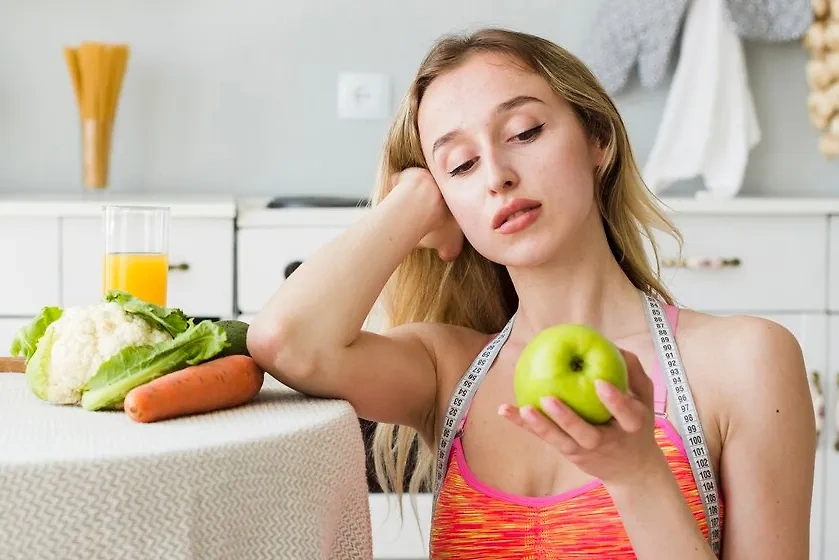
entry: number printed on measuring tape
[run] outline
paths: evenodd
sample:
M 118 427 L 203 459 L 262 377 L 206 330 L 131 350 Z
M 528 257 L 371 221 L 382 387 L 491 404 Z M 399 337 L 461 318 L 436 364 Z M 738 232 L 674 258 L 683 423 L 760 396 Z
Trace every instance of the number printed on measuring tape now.
M 678 405 L 678 418 L 694 478 L 699 489 L 709 526 L 709 542 L 715 555 L 719 556 L 721 545 L 721 536 L 717 486 L 702 428 L 694 404 L 672 333 L 658 300 L 646 294 L 642 294 L 651 326 L 651 330 L 657 334 L 657 345 L 668 384 Z

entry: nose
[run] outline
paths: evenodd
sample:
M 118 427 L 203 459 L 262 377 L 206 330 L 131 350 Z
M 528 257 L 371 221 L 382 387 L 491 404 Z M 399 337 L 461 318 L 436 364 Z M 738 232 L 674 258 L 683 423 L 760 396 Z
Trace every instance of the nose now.
M 519 183 L 519 178 L 513 166 L 504 158 L 496 154 L 484 158 L 485 169 L 487 170 L 487 181 L 488 189 L 491 194 L 497 194 L 509 189 L 517 187 Z

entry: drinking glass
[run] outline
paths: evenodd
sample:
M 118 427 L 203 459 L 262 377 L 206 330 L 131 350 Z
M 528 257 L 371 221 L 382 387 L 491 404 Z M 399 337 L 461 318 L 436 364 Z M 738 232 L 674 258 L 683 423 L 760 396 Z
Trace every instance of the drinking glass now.
M 169 207 L 108 205 L 103 210 L 104 247 L 103 286 L 104 293 L 110 290 L 123 290 L 144 301 L 162 306 L 167 306 L 168 254 L 169 246 L 170 212 Z

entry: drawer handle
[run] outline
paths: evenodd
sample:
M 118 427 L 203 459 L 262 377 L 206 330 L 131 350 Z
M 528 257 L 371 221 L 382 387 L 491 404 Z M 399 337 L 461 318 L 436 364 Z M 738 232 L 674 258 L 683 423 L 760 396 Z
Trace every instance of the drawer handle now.
M 814 370 L 810 375 L 810 388 L 815 417 L 816 431 L 816 438 L 818 442 L 820 435 L 822 430 L 825 416 L 824 395 L 820 372 Z
M 668 258 L 662 259 L 662 265 L 667 268 L 682 268 L 695 270 L 710 269 L 732 268 L 741 266 L 741 260 L 737 258 L 688 257 L 683 259 Z
M 176 264 L 169 264 L 168 269 L 171 271 L 187 271 L 190 269 L 190 265 L 187 263 L 180 263 Z
M 287 265 L 284 271 L 284 277 L 287 279 L 302 263 L 302 261 L 293 261 Z

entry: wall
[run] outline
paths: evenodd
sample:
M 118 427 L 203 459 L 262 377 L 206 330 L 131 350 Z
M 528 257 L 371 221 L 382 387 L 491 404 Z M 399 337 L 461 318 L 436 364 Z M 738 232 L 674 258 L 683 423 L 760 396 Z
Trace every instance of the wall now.
M 81 0 L 0 0 L 0 192 L 80 191 L 78 115 L 60 49 L 85 39 L 128 42 L 133 49 L 119 110 L 113 154 L 112 190 L 231 192 L 239 194 L 336 193 L 362 196 L 368 194 L 386 121 L 343 121 L 336 117 L 336 77 L 341 70 L 385 72 L 391 77 L 396 97 L 404 91 L 423 53 L 439 33 L 486 24 L 498 24 L 541 34 L 578 52 L 599 3 L 570 0 L 482 0 L 473 2 L 381 0 L 304 2 L 175 0 L 171 1 Z M 832 194 L 839 191 L 836 163 L 825 161 L 817 152 L 817 135 L 807 121 L 804 70 L 807 54 L 798 44 L 747 45 L 747 57 L 764 140 L 753 153 L 743 192 L 749 194 Z M 643 163 L 654 139 L 667 91 L 667 83 L 653 91 L 633 88 L 616 99 L 626 119 L 638 158 Z M 697 182 L 690 182 L 674 192 L 690 190 Z

